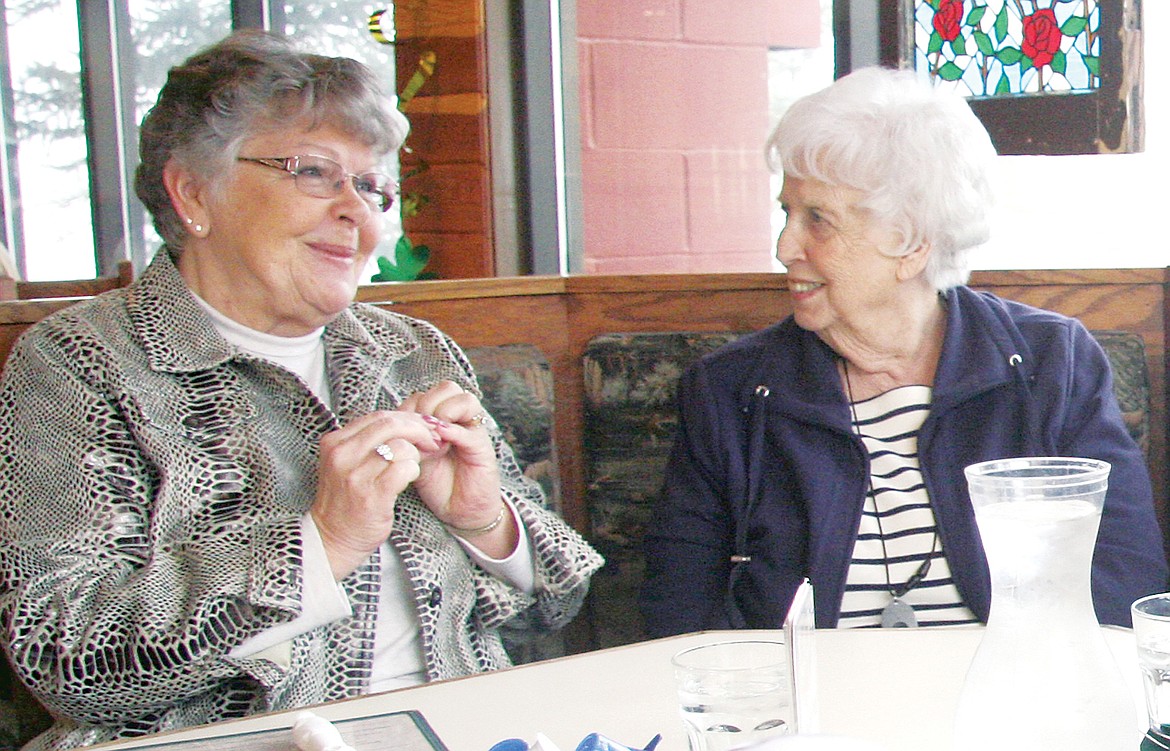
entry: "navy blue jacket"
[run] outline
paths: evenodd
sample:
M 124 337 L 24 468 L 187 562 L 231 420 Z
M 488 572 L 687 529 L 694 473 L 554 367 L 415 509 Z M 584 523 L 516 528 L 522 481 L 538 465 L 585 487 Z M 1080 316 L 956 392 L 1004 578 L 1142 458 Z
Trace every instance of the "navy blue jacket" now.
M 701 359 L 686 371 L 679 385 L 679 431 L 667 469 L 663 495 L 645 539 L 647 566 L 641 605 L 650 636 L 726 627 L 775 628 L 781 624 L 800 580 L 807 576 L 814 585 L 817 627 L 835 627 L 867 486 L 868 455 L 851 428 L 850 413 L 837 371 L 838 356 L 814 334 L 803 330 L 790 318 L 747 336 Z M 1125 429 L 1112 389 L 1112 377 L 1105 352 L 1078 320 L 960 287 L 946 293 L 947 329 L 935 379 L 931 409 L 918 436 L 921 467 L 953 578 L 965 604 L 984 622 L 990 609 L 990 579 L 967 490 L 964 467 L 980 461 L 1017 456 L 1073 456 L 1101 459 L 1113 465 L 1091 573 L 1094 604 L 1101 623 L 1130 625 L 1129 604 L 1142 595 L 1167 590 L 1168 572 L 1144 457 Z M 735 556 L 751 557 L 747 563 L 732 563 Z

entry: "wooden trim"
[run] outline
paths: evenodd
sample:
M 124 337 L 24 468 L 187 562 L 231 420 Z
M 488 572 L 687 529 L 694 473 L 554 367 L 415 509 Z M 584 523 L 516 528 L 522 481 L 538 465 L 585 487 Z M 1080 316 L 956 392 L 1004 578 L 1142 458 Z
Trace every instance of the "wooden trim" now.
M 417 175 L 403 179 L 402 192 L 417 192 L 426 199 L 418 214 L 403 218 L 404 232 L 417 245 L 427 245 L 432 257 L 425 271 L 445 279 L 491 277 L 496 273 L 492 202 L 486 54 L 486 22 L 483 0 L 408 0 L 395 3 L 397 87 L 401 91 L 414 73 L 421 54 L 435 53 L 434 72 L 406 108 L 412 127 L 400 159 L 405 174 L 418 169 Z
M 133 280 L 134 270 L 131 261 L 124 259 L 118 262 L 115 274 L 88 279 L 53 281 L 16 281 L 16 299 L 34 299 L 64 297 L 85 297 L 127 285 Z
M 396 36 L 401 39 L 420 37 L 440 36 L 447 37 L 466 37 L 482 35 L 485 30 L 485 17 L 482 0 L 471 2 L 464 0 L 396 0 L 394 7 Z
M 1016 285 L 1137 284 L 1163 285 L 1168 281 L 1168 268 L 1130 268 L 1126 269 L 1056 269 L 989 271 L 976 271 L 971 274 L 970 285 L 974 287 L 1003 285 L 1007 284 Z
M 473 116 L 479 115 L 487 110 L 487 101 L 484 95 L 476 93 L 458 93 L 453 94 L 430 96 L 416 96 L 404 107 L 404 112 L 408 115 L 419 113 L 442 115 L 447 114 Z
M 17 325 L 26 326 L 34 323 L 52 313 L 65 308 L 87 297 L 57 297 L 28 300 L 12 300 L 0 302 L 0 325 Z M 8 355 L 6 350 L 3 355 Z
M 440 280 L 362 285 L 358 289 L 356 297 L 358 301 L 376 303 L 387 302 L 391 304 L 399 303 L 456 299 L 472 299 L 511 296 L 557 295 L 566 293 L 565 278 L 553 276 L 533 277 L 506 277 L 459 280 Z

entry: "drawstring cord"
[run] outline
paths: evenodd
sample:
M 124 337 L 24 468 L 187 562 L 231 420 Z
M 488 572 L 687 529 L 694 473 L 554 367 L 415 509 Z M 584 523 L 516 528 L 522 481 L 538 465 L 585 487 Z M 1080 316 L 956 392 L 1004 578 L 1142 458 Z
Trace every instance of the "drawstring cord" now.
M 770 388 L 763 384 L 756 386 L 748 404 L 741 409 L 747 418 L 746 488 L 737 513 L 733 514 L 734 536 L 733 553 L 728 557 L 732 566 L 729 574 L 725 598 L 726 611 L 732 628 L 745 628 L 747 624 L 740 611 L 734 595 L 735 586 L 743 572 L 745 564 L 750 563 L 752 557 L 747 551 L 747 530 L 752 511 L 759 495 L 758 484 L 758 473 L 752 470 L 760 465 L 764 442 L 761 422 L 764 411 L 764 401 L 770 396 Z

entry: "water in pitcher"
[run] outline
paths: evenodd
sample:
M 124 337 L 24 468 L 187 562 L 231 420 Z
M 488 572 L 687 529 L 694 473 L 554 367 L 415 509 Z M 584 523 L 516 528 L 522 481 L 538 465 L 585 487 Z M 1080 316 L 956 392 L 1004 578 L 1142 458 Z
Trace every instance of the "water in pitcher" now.
M 976 517 L 991 570 L 993 595 L 989 624 L 964 684 L 956 726 L 955 751 L 993 748 L 1030 749 L 1051 748 L 1066 751 L 1131 751 L 1135 747 L 1133 703 L 1097 624 L 1087 583 L 1101 511 L 1100 506 L 1088 501 L 1065 499 L 1003 502 L 976 508 Z
M 1024 608 L 1036 611 L 1057 608 L 1062 610 L 1075 609 L 1069 616 L 1096 621 L 1094 612 L 1084 607 L 1092 603 L 1078 591 L 1086 571 L 1090 571 L 1093 550 L 1101 515 L 1101 509 L 1088 501 L 1072 500 L 1057 502 L 1041 500 L 1024 500 L 989 505 L 976 510 L 976 516 L 985 552 L 990 563 L 993 592 L 1015 593 L 993 601 L 994 617 L 998 619 L 1012 618 L 1015 609 Z

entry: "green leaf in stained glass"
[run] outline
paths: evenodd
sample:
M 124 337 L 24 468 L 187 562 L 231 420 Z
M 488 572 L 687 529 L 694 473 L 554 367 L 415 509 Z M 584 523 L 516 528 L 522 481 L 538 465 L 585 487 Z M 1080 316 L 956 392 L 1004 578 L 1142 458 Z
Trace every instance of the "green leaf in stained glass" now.
M 1021 50 L 1015 47 L 1003 47 L 994 55 L 1000 62 L 1006 66 L 1014 65 L 1020 61 L 1023 57 Z
M 948 61 L 938 70 L 938 76 L 946 81 L 955 81 L 962 78 L 963 71 L 959 66 L 952 62 Z
M 993 57 L 995 53 L 994 46 L 989 36 L 983 31 L 976 30 L 972 33 L 972 37 L 980 53 L 986 57 Z
M 942 49 L 943 43 L 942 37 L 937 31 L 933 31 L 930 37 L 927 48 L 927 53 L 928 55 L 936 53 Z
M 1088 24 L 1088 19 L 1078 16 L 1071 16 L 1061 25 L 1060 30 L 1063 35 L 1071 37 L 1076 37 L 1085 29 Z
M 996 36 L 996 42 L 1001 45 L 1008 35 L 1009 17 L 1007 11 L 1007 4 L 1005 3 L 1000 9 L 995 21 L 994 28 Z
M 1065 52 L 1059 51 L 1053 55 L 1053 58 L 1049 64 L 1053 71 L 1060 74 L 1065 74 L 1067 67 L 1067 58 Z
M 965 93 L 982 91 L 984 95 L 1021 93 L 1025 91 L 1091 90 L 1099 86 L 1101 62 L 1093 46 L 1099 32 L 1100 0 L 913 0 L 916 11 L 916 65 L 929 72 L 939 85 L 959 85 Z M 1057 9 L 1063 50 L 1036 52 L 1045 63 L 1039 69 L 1051 68 L 1052 74 L 1025 75 L 1038 67 L 1035 61 L 1022 52 L 1024 33 L 1020 25 L 1041 6 Z M 941 23 L 940 13 L 945 9 L 948 13 L 962 6 L 958 38 L 947 41 L 933 28 L 931 13 Z M 953 17 L 947 20 L 953 34 Z M 1057 6 L 1072 11 L 1066 15 Z

